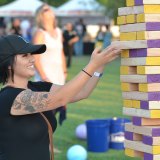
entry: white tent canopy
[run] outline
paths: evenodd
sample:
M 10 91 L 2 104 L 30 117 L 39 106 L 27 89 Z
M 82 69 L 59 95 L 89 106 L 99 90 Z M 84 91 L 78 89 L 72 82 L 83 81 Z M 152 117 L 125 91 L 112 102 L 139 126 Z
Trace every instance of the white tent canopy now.
M 86 15 L 84 14 L 91 15 L 95 14 L 98 15 L 102 15 L 104 10 L 106 9 L 95 0 L 71 0 L 67 2 L 62 5 L 63 6 L 58 7 L 56 11 L 57 15 L 57 16 L 61 16 L 76 15 L 74 16 L 81 15 Z
M 3 17 L 14 17 L 18 16 L 16 17 L 30 16 L 34 16 L 36 9 L 42 5 L 43 3 L 42 1 L 38 0 L 17 0 L 1 7 L 0 8 L 0 16 Z

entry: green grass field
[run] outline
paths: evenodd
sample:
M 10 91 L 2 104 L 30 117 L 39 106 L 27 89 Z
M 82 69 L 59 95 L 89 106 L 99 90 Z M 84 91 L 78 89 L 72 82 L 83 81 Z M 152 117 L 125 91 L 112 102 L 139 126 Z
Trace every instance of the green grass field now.
M 122 115 L 122 99 L 121 95 L 119 75 L 120 59 L 118 59 L 113 62 L 109 64 L 106 68 L 104 75 L 100 81 L 97 87 L 89 98 L 73 104 L 69 104 L 67 107 L 67 119 L 63 124 L 62 126 L 58 126 L 58 127 L 54 135 L 54 143 L 55 147 L 62 151 L 61 153 L 56 153 L 55 155 L 55 159 L 58 160 L 67 160 L 66 156 L 67 150 L 70 147 L 75 144 L 79 144 L 85 147 L 86 149 L 86 141 L 77 139 L 75 135 L 75 130 L 78 125 L 84 123 L 86 120 L 91 119 L 101 118 L 120 117 L 124 117 L 124 115 Z M 133 158 L 127 157 L 124 155 L 124 151 L 110 150 L 104 153 L 98 153 L 88 152 L 88 160 L 138 160 L 137 158 Z M 81 57 L 73 57 L 73 61 L 72 66 L 68 71 L 69 72 L 68 79 L 68 80 L 75 76 L 88 62 L 89 60 L 89 56 L 85 56 Z

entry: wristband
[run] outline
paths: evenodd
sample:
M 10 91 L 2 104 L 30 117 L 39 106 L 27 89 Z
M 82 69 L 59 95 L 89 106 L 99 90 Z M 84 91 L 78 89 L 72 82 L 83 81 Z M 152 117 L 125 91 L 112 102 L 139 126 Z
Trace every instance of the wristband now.
M 94 76 L 96 77 L 100 77 L 98 78 L 102 77 L 103 73 L 95 72 L 94 71 Z
M 83 69 L 81 70 L 89 76 L 92 77 L 92 75 L 87 72 Z

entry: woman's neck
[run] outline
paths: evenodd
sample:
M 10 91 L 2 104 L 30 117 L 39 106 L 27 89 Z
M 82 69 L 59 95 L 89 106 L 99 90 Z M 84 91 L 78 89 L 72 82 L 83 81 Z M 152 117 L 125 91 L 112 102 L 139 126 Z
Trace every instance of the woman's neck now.
M 19 81 L 21 80 L 17 81 L 14 79 L 14 81 L 10 80 L 8 80 L 8 82 L 4 85 L 7 86 L 11 86 L 17 88 L 22 88 L 27 89 L 28 87 L 28 81 Z
M 56 35 L 56 30 L 53 25 L 44 25 L 44 30 L 50 34 L 51 36 L 55 37 Z

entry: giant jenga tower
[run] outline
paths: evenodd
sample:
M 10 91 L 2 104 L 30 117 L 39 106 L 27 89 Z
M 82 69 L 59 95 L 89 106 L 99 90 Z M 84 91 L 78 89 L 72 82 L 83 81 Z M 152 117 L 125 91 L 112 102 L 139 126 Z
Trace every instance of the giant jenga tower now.
M 121 85 L 123 100 L 123 113 L 126 115 L 132 116 L 132 123 L 125 124 L 125 154 L 132 157 L 142 157 L 143 160 L 160 160 L 160 0 L 126 0 L 126 7 L 119 8 L 118 13 L 119 15 L 117 20 L 120 27 L 120 42 L 113 42 L 113 44 L 119 44 L 124 50 L 121 56 L 121 69 L 120 74 Z

